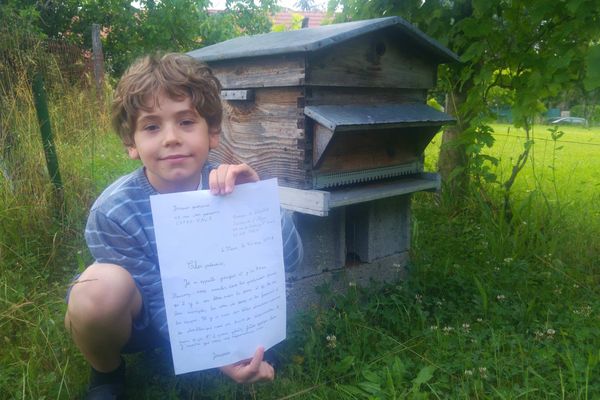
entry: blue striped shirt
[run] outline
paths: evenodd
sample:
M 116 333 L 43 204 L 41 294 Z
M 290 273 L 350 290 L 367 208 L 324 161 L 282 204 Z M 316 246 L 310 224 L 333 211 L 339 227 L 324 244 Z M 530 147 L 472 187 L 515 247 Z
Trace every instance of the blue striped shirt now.
M 124 268 L 130 273 L 139 289 L 144 303 L 142 316 L 134 322 L 139 329 L 150 324 L 160 332 L 163 337 L 168 338 L 167 322 L 159 269 L 156 243 L 149 196 L 158 194 L 146 178 L 143 168 L 139 168 L 133 172 L 120 178 L 104 190 L 92 206 L 85 230 L 85 238 L 89 249 L 96 262 L 115 264 Z M 290 271 L 296 268 L 301 261 L 303 254 L 302 244 L 290 212 L 282 210 L 281 215 L 284 262 L 286 270 Z M 202 172 L 202 188 L 208 189 L 208 174 L 214 166 L 206 164 Z

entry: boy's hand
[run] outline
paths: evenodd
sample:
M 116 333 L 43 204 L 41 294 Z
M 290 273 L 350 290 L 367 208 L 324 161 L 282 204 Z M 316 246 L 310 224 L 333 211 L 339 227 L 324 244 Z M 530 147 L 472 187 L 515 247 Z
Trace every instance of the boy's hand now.
M 252 383 L 260 381 L 273 381 L 275 374 L 273 367 L 263 360 L 264 352 L 264 347 L 259 347 L 256 351 L 252 359 L 248 360 L 244 360 L 237 363 L 221 367 L 220 370 L 226 375 L 238 383 Z
M 259 181 L 259 177 L 255 170 L 246 164 L 220 164 L 217 168 L 212 170 L 209 175 L 209 187 L 212 194 L 219 195 L 224 195 L 229 194 L 233 191 L 236 184 L 240 184 Z

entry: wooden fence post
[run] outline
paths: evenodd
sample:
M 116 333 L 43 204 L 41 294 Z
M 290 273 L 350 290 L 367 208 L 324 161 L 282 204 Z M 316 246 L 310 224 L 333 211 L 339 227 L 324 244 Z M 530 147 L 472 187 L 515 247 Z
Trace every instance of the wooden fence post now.
M 98 99 L 101 102 L 103 98 L 104 66 L 104 63 L 102 45 L 100 38 L 100 24 L 92 24 L 92 40 L 93 60 L 94 76 L 95 80 Z

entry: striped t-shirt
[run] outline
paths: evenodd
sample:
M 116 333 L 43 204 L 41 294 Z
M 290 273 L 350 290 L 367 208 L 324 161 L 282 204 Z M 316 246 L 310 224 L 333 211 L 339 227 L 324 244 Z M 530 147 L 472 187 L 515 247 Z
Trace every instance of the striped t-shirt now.
M 133 172 L 120 178 L 104 190 L 92 206 L 85 230 L 85 238 L 89 249 L 96 262 L 115 264 L 125 268 L 132 276 L 141 293 L 144 303 L 142 316 L 135 322 L 137 328 L 142 328 L 150 324 L 161 333 L 164 338 L 168 339 L 167 323 L 158 262 L 156 243 L 149 196 L 159 193 L 150 185 L 142 167 Z M 302 244 L 290 212 L 282 210 L 281 217 L 284 263 L 286 270 L 291 271 L 297 267 L 303 256 Z M 208 174 L 214 166 L 206 164 L 202 172 L 202 188 L 208 189 Z

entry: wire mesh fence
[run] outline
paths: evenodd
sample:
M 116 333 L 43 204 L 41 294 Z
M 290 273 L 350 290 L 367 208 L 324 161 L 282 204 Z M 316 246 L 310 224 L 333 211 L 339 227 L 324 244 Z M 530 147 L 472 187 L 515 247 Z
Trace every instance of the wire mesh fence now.
M 4 28 L 0 30 L 0 90 L 4 95 L 8 95 L 12 92 L 12 88 L 22 79 L 30 79 L 36 73 L 41 73 L 47 85 L 63 84 L 80 85 L 89 85 L 90 77 L 93 72 L 93 59 L 91 51 L 83 49 L 65 39 L 44 38 L 31 34 L 26 34 Z

